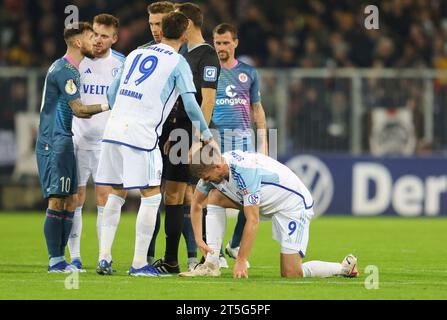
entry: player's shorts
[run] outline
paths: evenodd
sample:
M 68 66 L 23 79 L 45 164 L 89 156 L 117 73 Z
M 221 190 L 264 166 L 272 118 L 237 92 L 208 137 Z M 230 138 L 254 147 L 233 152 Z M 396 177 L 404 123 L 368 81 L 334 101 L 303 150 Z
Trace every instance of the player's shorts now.
M 163 153 L 163 171 L 162 175 L 163 179 L 172 181 L 189 183 L 193 183 L 199 180 L 191 177 L 189 169 L 189 165 L 186 163 L 175 163 L 171 162 L 171 158 Z M 163 127 L 163 131 L 162 135 L 159 140 L 159 146 L 161 150 L 168 139 L 171 132 L 176 129 L 181 129 L 185 130 L 188 134 L 188 150 L 191 148 L 192 142 L 191 134 L 192 130 L 192 125 L 191 121 L 187 118 L 179 118 L 174 124 L 168 119 Z M 180 149 L 176 153 L 174 158 L 180 159 L 180 152 L 181 148 L 177 148 Z M 176 141 L 171 141 L 171 147 L 180 141 L 180 137 Z
M 60 197 L 66 197 L 77 193 L 77 188 L 78 184 L 77 177 L 77 168 L 73 145 L 71 137 L 58 142 L 53 146 L 52 150 L 45 150 L 45 146 L 36 146 L 36 156 L 40 183 L 43 195 L 45 199 L 53 196 Z
M 118 144 L 102 142 L 99 164 L 95 184 L 100 185 L 122 186 L 125 189 L 141 189 L 153 186 L 158 186 L 161 184 L 162 162 L 161 154 L 159 149 L 155 149 L 150 152 L 139 150 Z
M 92 176 L 94 182 L 96 182 L 96 177 L 100 154 L 100 150 L 85 150 L 75 147 L 75 154 L 77 162 L 78 187 L 82 187 L 86 186 L 90 176 Z
M 281 249 L 281 253 L 286 254 L 300 254 L 303 259 L 305 257 L 309 238 L 309 228 L 311 219 L 313 215 L 313 209 L 307 209 L 303 208 L 293 212 L 278 212 L 272 216 L 272 237 L 280 243 Z

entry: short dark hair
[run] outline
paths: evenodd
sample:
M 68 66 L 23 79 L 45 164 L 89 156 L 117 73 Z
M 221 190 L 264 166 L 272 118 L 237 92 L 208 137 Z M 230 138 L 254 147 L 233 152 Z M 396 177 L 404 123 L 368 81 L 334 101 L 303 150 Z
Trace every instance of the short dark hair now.
M 95 16 L 93 22 L 99 24 L 107 26 L 111 26 L 115 28 L 115 30 L 118 30 L 120 26 L 120 24 L 119 19 L 112 15 L 103 13 Z
M 201 28 L 203 24 L 203 15 L 202 11 L 198 5 L 188 2 L 184 3 L 175 4 L 175 8 L 180 12 L 184 14 L 187 18 L 191 20 L 196 27 Z
M 167 13 L 171 12 L 175 10 L 174 4 L 172 2 L 168 1 L 161 1 L 150 4 L 147 8 L 148 14 L 152 14 Z
M 238 39 L 238 32 L 237 28 L 233 25 L 228 23 L 222 23 L 215 27 L 213 31 L 213 35 L 216 34 L 217 34 L 221 35 L 227 33 L 225 32 L 230 32 L 232 36 L 233 40 Z
M 162 18 L 162 29 L 163 37 L 167 39 L 177 40 L 183 35 L 186 30 L 188 26 L 188 18 L 184 14 L 177 12 L 171 12 Z
M 64 39 L 68 45 L 68 43 L 73 37 L 79 35 L 83 34 L 84 32 L 89 31 L 93 32 L 93 30 L 92 25 L 88 22 L 79 22 L 71 24 L 70 24 L 65 27 L 64 32 Z

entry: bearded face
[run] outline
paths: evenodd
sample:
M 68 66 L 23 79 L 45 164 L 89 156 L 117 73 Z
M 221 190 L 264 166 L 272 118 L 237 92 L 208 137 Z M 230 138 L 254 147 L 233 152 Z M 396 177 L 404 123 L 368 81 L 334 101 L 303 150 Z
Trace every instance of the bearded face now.
M 81 41 L 80 50 L 82 54 L 86 57 L 93 59 L 95 56 L 93 49 L 94 39 L 94 33 L 90 31 L 84 33 L 82 38 Z
M 218 52 L 218 56 L 220 61 L 223 62 L 224 62 L 228 61 L 230 57 L 230 53 L 228 51 L 222 50 Z
M 81 48 L 80 49 L 82 54 L 86 57 L 91 59 L 95 58 L 95 55 L 92 49 L 93 48 L 84 47 L 86 46 L 81 46 Z

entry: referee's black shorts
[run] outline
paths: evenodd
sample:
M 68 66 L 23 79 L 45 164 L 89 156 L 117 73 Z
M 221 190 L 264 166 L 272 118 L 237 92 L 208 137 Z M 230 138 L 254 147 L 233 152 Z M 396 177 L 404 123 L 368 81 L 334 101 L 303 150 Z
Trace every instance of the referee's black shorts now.
M 196 183 L 199 179 L 192 179 L 189 169 L 189 165 L 187 163 L 173 164 L 170 160 L 169 155 L 165 155 L 163 151 L 163 147 L 168 139 L 171 132 L 176 129 L 181 129 L 185 130 L 188 134 L 188 151 L 191 147 L 192 143 L 192 139 L 191 135 L 192 131 L 192 124 L 189 118 L 177 118 L 175 119 L 168 119 L 164 125 L 162 134 L 159 140 L 159 146 L 162 153 L 163 165 L 162 178 L 166 180 L 188 183 Z M 171 147 L 178 142 L 179 142 L 180 138 L 176 140 L 171 142 Z M 182 156 L 180 154 L 181 147 L 177 154 L 178 157 Z

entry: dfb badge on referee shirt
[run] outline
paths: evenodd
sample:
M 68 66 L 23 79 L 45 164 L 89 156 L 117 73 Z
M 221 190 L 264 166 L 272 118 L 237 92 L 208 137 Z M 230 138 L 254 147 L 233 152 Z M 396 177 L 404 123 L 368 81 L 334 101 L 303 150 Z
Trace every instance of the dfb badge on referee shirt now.
M 204 69 L 204 81 L 211 82 L 215 82 L 217 79 L 217 68 L 213 66 L 206 66 Z

